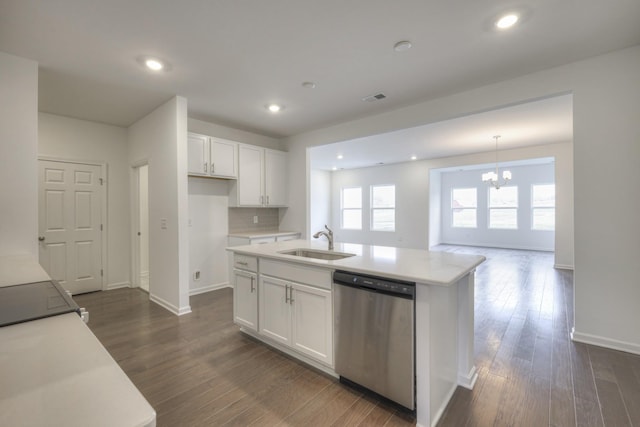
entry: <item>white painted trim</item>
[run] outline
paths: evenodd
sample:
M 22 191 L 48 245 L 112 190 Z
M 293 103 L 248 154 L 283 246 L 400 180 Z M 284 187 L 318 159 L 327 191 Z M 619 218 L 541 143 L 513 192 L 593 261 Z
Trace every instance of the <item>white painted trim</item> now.
M 149 292 L 149 299 L 153 302 L 157 304 L 171 312 L 176 315 L 180 316 L 186 314 L 191 313 L 191 307 L 189 306 L 179 308 L 163 299 Z
M 530 247 L 515 245 L 499 245 L 488 243 L 469 245 L 469 242 L 444 241 L 439 244 L 454 245 L 458 246 L 481 247 L 485 247 L 503 249 L 507 249 L 524 250 L 544 252 L 549 252 L 553 253 L 555 249 Z
M 441 406 L 437 410 L 433 416 L 431 423 L 431 427 L 435 427 L 438 423 L 440 419 L 445 411 L 457 387 L 455 384 L 454 384 L 449 391 Z M 474 369 L 475 371 L 475 366 Z
M 570 334 L 572 340 L 574 341 L 606 348 L 622 351 L 634 354 L 640 355 L 640 344 L 626 342 L 604 337 L 583 333 L 577 332 L 574 327 Z
M 122 288 L 130 288 L 132 287 L 130 282 L 126 281 L 128 282 L 118 282 L 107 284 L 106 289 L 107 290 L 112 290 Z
M 558 264 L 554 264 L 554 268 L 556 269 L 569 270 L 573 271 L 574 270 L 574 266 L 572 265 Z
M 189 296 L 193 296 L 225 288 L 233 288 L 233 286 L 228 282 L 222 282 L 224 283 L 214 284 L 189 290 Z
M 467 375 L 458 374 L 458 385 L 471 390 L 473 389 L 478 377 L 478 373 L 475 364 L 471 369 Z

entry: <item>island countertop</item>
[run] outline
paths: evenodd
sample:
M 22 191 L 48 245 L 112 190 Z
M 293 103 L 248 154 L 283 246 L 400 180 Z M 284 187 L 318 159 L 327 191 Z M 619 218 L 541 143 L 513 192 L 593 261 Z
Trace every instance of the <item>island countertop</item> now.
M 337 270 L 345 270 L 358 273 L 374 275 L 438 286 L 450 286 L 472 271 L 486 259 L 482 256 L 382 246 L 375 246 L 335 242 L 333 251 L 356 255 L 338 260 L 324 260 L 284 254 L 279 252 L 295 249 L 309 249 L 327 251 L 327 241 L 292 240 L 267 244 L 236 246 L 227 248 L 227 250 L 235 253 L 292 262 Z

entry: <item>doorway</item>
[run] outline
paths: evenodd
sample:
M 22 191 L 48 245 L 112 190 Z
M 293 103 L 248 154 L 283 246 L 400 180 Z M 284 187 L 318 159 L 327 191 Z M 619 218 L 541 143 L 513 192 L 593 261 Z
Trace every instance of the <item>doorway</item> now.
M 137 193 L 136 209 L 137 215 L 136 222 L 137 226 L 136 237 L 136 257 L 137 265 L 135 270 L 138 286 L 146 292 L 150 292 L 149 261 L 149 215 L 148 182 L 148 165 L 145 164 L 135 168 Z
M 104 230 L 103 211 L 106 207 L 104 186 L 103 165 L 61 160 L 38 159 L 39 188 L 38 192 L 39 218 L 38 222 L 39 258 L 40 263 L 49 276 L 73 294 L 91 292 L 103 289 L 104 268 L 103 263 L 103 236 Z

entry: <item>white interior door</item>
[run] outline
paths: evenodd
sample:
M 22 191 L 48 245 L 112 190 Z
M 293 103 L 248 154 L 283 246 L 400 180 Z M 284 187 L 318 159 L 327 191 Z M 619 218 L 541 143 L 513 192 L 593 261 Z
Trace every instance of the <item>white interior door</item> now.
M 102 175 L 101 166 L 95 165 L 45 160 L 39 160 L 39 255 L 40 263 L 50 276 L 73 294 L 102 290 L 102 233 L 101 229 Z

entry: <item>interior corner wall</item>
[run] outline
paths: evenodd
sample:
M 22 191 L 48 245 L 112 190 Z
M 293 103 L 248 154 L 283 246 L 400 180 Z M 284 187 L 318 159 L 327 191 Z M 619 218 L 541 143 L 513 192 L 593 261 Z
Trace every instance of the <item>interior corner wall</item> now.
M 640 45 L 584 61 L 574 71 L 574 115 L 575 241 L 575 322 L 574 339 L 640 354 L 640 229 L 638 225 L 640 169 L 637 164 L 640 159 L 640 85 L 637 80 L 640 73 Z
M 40 112 L 38 116 L 38 128 L 39 134 L 38 155 L 47 157 L 70 160 L 107 163 L 107 217 L 104 221 L 106 225 L 107 253 L 106 283 L 107 289 L 131 285 L 130 270 L 131 257 L 130 248 L 130 223 L 129 170 L 127 152 L 127 129 L 120 127 Z
M 38 94 L 38 64 L 33 61 L 0 52 L 0 158 L 3 164 L 0 168 L 0 196 L 2 200 L 0 204 L 0 256 L 21 254 L 30 255 L 38 260 L 38 201 L 37 197 L 38 183 L 37 162 L 38 128 L 37 106 Z
M 129 164 L 133 166 L 145 162 L 149 165 L 149 263 L 150 298 L 176 314 L 189 313 L 188 216 L 187 145 L 187 103 L 185 98 L 175 97 L 132 125 L 127 130 Z M 130 181 L 133 194 L 133 171 L 130 170 Z

